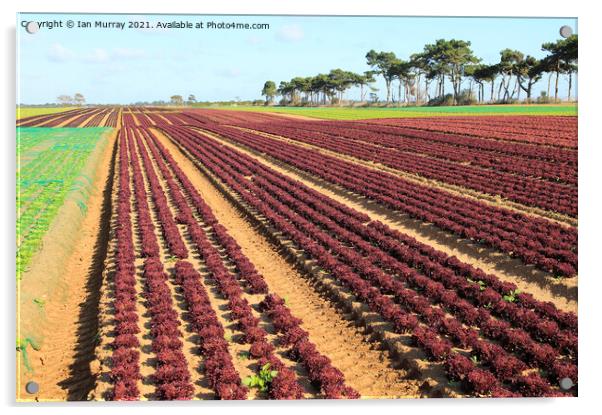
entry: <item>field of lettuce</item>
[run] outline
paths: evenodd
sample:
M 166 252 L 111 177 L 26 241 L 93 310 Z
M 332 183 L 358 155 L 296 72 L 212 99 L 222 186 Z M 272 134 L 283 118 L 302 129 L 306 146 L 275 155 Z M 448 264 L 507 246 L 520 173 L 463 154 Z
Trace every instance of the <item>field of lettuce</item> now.
M 79 281 L 85 300 L 68 319 L 79 328 L 73 339 L 61 356 L 70 369 L 46 380 L 37 398 L 96 400 L 284 399 L 361 399 L 365 398 L 577 396 L 578 392 L 577 281 L 578 277 L 577 120 L 568 106 L 528 107 L 527 114 L 510 106 L 504 115 L 462 109 L 427 117 L 419 112 L 401 117 L 395 109 L 302 109 L 284 112 L 322 120 L 262 112 L 158 107 L 89 108 L 20 118 L 19 217 L 19 271 L 33 252 L 45 252 L 35 241 L 45 234 L 67 190 L 75 186 L 79 165 L 105 131 L 115 132 L 109 142 L 96 234 L 101 235 L 90 258 L 80 257 L 95 272 L 65 281 Z M 50 323 L 44 344 L 29 353 L 49 359 L 57 354 Z M 21 381 L 36 377 L 35 366 Z

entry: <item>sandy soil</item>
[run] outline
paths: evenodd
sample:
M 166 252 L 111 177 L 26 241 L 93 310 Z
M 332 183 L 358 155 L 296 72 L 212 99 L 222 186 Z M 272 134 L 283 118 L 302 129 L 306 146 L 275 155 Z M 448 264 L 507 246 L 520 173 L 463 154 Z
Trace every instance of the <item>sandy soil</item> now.
M 79 396 L 81 391 L 91 381 L 89 364 L 95 333 L 94 316 L 89 313 L 88 308 L 95 300 L 99 274 L 99 258 L 103 256 L 103 235 L 98 231 L 103 228 L 103 217 L 106 207 L 105 195 L 112 183 L 109 174 L 116 135 L 116 130 L 107 137 L 107 142 L 100 157 L 90 196 L 87 202 L 87 213 L 81 225 L 77 241 L 71 254 L 66 261 L 57 293 L 47 297 L 44 304 L 46 319 L 43 332 L 44 342 L 40 351 L 35 351 L 29 348 L 28 353 L 34 373 L 29 375 L 22 370 L 17 389 L 17 399 L 28 400 L 53 400 L 62 401 Z M 61 241 L 72 236 L 64 234 L 66 226 L 61 226 L 61 216 L 67 220 L 77 214 L 78 206 L 68 203 L 63 207 L 69 211 L 59 214 L 45 238 L 51 241 Z M 60 245 L 54 247 L 49 243 L 45 243 L 43 252 L 36 258 L 54 261 L 65 254 Z M 30 396 L 24 392 L 24 384 L 31 379 L 40 384 L 39 393 Z M 34 258 L 31 265 L 32 270 L 40 268 L 40 273 L 49 266 L 36 266 Z

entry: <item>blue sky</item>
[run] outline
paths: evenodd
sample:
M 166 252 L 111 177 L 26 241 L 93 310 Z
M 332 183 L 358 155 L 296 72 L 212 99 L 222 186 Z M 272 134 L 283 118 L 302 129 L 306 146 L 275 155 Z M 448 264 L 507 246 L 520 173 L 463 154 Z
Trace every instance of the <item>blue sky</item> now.
M 296 16 L 98 15 L 21 14 L 17 16 L 18 101 L 25 104 L 55 103 L 57 95 L 81 92 L 90 103 L 125 104 L 139 101 L 168 100 L 172 94 L 195 94 L 198 100 L 258 99 L 265 80 L 271 79 L 278 83 L 296 76 L 308 76 L 338 68 L 359 72 L 368 71 L 364 56 L 369 49 L 392 51 L 403 59 L 439 38 L 453 38 L 471 41 L 473 50 L 485 63 L 498 62 L 500 50 L 509 47 L 537 57 L 545 56 L 540 49 L 542 42 L 557 40 L 561 25 L 569 25 L 577 33 L 577 20 L 572 18 L 436 18 L 410 17 L 318 17 Z M 269 30 L 199 29 L 70 29 L 65 27 L 67 20 L 116 22 L 147 21 L 151 24 L 183 20 L 195 22 L 269 23 Z M 64 27 L 50 29 L 43 27 L 35 34 L 27 34 L 21 21 L 62 21 Z M 546 89 L 547 77 L 534 87 L 535 95 Z M 382 99 L 385 94 L 384 83 L 380 79 L 376 86 Z M 346 98 L 359 98 L 359 90 L 353 89 L 347 93 Z M 561 83 L 561 95 L 566 96 L 567 82 L 563 79 Z

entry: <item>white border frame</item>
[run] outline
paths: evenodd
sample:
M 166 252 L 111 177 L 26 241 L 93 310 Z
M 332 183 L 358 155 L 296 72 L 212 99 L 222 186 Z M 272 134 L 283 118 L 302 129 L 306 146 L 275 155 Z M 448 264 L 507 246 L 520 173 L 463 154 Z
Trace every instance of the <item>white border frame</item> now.
M 602 233 L 599 219 L 602 211 L 600 204 L 602 142 L 599 102 L 602 97 L 599 73 L 601 66 L 598 39 L 602 39 L 600 15 L 592 4 L 562 1 L 528 2 L 521 0 L 507 0 L 503 2 L 429 0 L 422 2 L 395 2 L 382 0 L 360 1 L 356 0 L 254 1 L 237 0 L 215 1 L 199 4 L 181 0 L 133 2 L 129 3 L 117 0 L 103 0 L 98 2 L 22 0 L 14 3 L 3 2 L 1 15 L 3 40 L 2 79 L 3 84 L 2 115 L 5 136 L 1 139 L 3 200 L 1 204 L 3 232 L 1 252 L 3 268 L 2 337 L 2 401 L 10 413 L 19 410 L 31 411 L 37 406 L 46 413 L 61 413 L 84 410 L 93 414 L 124 413 L 136 407 L 151 414 L 164 412 L 168 405 L 176 411 L 212 412 L 244 414 L 259 412 L 294 414 L 319 411 L 342 411 L 350 415 L 376 410 L 388 413 L 472 413 L 505 414 L 518 411 L 544 412 L 548 414 L 566 414 L 590 410 L 601 403 L 595 402 L 600 388 L 601 339 L 599 317 L 602 294 L 598 239 Z M 16 95 L 15 16 L 19 12 L 158 13 L 271 14 L 354 15 L 527 16 L 576 16 L 579 20 L 580 47 L 579 96 L 579 205 L 580 279 L 579 284 L 580 348 L 579 398 L 498 400 L 488 399 L 371 401 L 254 402 L 141 403 L 129 404 L 100 403 L 15 404 L 15 383 L 14 379 L 15 357 L 14 341 L 15 331 L 15 235 L 15 133 L 14 124 Z

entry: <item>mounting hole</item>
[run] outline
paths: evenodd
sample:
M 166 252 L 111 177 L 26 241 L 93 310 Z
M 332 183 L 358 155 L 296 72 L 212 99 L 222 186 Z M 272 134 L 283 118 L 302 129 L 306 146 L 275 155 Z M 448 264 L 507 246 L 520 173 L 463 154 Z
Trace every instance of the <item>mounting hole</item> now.
M 31 381 L 27 383 L 25 387 L 26 391 L 30 394 L 34 394 L 38 392 L 39 390 L 39 386 L 36 382 L 32 381 Z
M 561 27 L 559 32 L 560 34 L 563 38 L 567 38 L 571 36 L 573 33 L 573 31 L 571 27 L 567 25 L 565 25 Z
M 28 22 L 25 28 L 28 33 L 30 34 L 34 34 L 38 32 L 39 30 L 39 26 L 37 22 L 31 21 L 29 22 Z
M 571 389 L 574 385 L 573 381 L 570 378 L 566 377 L 560 380 L 559 385 L 561 389 L 567 391 Z

